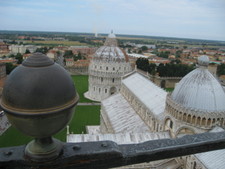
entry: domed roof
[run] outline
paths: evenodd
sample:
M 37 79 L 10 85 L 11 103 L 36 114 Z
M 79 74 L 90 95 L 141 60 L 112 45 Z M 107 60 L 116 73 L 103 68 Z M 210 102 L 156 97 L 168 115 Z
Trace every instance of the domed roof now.
M 216 78 L 209 72 L 207 68 L 209 61 L 208 56 L 203 56 L 199 57 L 198 62 L 199 67 L 194 70 L 185 76 L 176 86 L 171 96 L 174 101 L 180 104 L 186 108 L 201 110 L 209 112 L 225 111 L 225 93 L 222 87 Z
M 118 59 L 119 61 L 123 60 L 127 61 L 128 59 L 125 53 L 126 52 L 124 52 L 117 46 L 117 42 L 115 34 L 112 32 L 111 32 L 106 39 L 105 44 L 104 42 L 104 46 L 101 46 L 95 53 L 94 58 L 110 60 L 116 60 Z
M 102 59 L 110 59 L 108 60 L 117 59 L 125 59 L 125 55 L 119 47 L 111 47 L 107 46 L 103 46 L 101 47 L 96 51 L 95 56 L 96 57 Z

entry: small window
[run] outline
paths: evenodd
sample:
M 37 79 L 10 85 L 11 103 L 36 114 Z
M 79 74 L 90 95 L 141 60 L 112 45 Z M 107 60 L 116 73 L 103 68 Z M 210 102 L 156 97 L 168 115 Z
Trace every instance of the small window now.
M 107 89 L 105 89 L 105 93 L 107 93 Z
M 102 66 L 100 66 L 100 69 L 102 69 Z
M 115 80 L 114 81 L 114 77 L 112 80 L 113 84 Z
M 99 88 L 99 94 L 101 92 L 101 88 Z
M 115 67 L 113 67 L 113 72 L 115 69 Z
M 106 67 L 106 70 L 108 70 L 108 67 Z
M 170 126 L 171 130 L 173 127 L 173 123 L 174 122 L 170 121 Z
M 101 82 L 103 82 L 103 77 L 101 77 Z

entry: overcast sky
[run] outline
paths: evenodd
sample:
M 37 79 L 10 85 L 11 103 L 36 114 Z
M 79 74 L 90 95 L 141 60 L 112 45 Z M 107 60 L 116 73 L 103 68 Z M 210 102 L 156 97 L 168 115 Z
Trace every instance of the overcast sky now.
M 22 30 L 45 31 L 79 32 L 88 32 L 92 33 L 96 32 L 101 33 L 109 33 L 112 28 L 115 34 L 131 34 L 157 36 L 178 37 L 204 39 L 221 40 L 225 40 L 225 0 L 0 0 L 0 30 Z

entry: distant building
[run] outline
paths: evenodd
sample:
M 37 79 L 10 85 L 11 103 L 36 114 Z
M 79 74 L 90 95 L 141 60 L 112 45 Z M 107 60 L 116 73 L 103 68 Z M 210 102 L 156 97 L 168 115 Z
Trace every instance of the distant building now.
M 54 61 L 55 60 L 57 55 L 57 51 L 55 50 L 49 50 L 46 54 L 48 57 Z
M 3 64 L 0 60 L 0 79 L 7 77 L 6 76 L 6 66 L 4 62 Z
M 135 47 L 141 48 L 141 47 L 145 46 L 149 49 L 155 49 L 156 47 L 156 45 L 142 44 L 135 44 Z
M 8 49 L 12 52 L 11 53 L 15 54 L 19 53 L 24 54 L 26 51 L 26 47 L 23 45 L 12 45 L 8 47 L 10 48 Z
M 125 52 L 120 49 L 117 45 L 117 42 L 116 37 L 112 32 L 106 39 L 104 46 L 100 47 L 95 53 L 90 63 L 89 68 L 89 87 L 88 92 L 85 93 L 85 97 L 86 97 L 92 100 L 100 101 L 106 98 L 115 93 L 119 92 L 121 85 L 121 77 L 131 71 L 131 66 L 128 60 L 128 57 Z
M 8 50 L 8 45 L 3 42 L 0 42 L 0 50 Z
M 126 54 L 130 57 L 137 58 L 148 58 L 150 57 L 145 55 L 133 53 L 131 53 Z
M 8 47 L 10 48 L 8 49 L 12 52 L 11 53 L 15 54 L 19 53 L 24 54 L 26 51 L 27 50 L 31 51 L 30 52 L 30 53 L 34 53 L 36 51 L 37 47 L 34 45 L 12 45 Z
M 72 58 L 67 58 L 66 57 L 65 62 L 66 67 L 70 67 L 74 66 L 74 59 Z
M 94 53 L 96 50 L 96 48 L 85 46 L 70 46 L 68 50 L 72 50 L 73 54 L 77 54 L 80 53 L 86 55 L 90 55 L 94 54 Z

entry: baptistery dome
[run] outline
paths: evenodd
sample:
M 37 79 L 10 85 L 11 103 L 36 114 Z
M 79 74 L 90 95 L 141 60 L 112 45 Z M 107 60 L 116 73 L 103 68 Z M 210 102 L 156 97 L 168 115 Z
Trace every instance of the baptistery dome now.
M 128 59 L 124 51 L 121 50 L 118 46 L 115 34 L 114 34 L 111 32 L 106 39 L 106 40 L 103 47 L 102 45 L 95 53 L 93 57 L 94 60 L 98 60 L 98 59 L 102 60 L 109 61 L 113 60 L 118 62 L 123 61 L 128 61 Z
M 171 96 L 173 100 L 181 105 L 186 108 L 201 110 L 210 112 L 225 111 L 225 93 L 222 87 L 216 78 L 209 72 L 207 68 L 209 61 L 208 56 L 202 55 L 204 56 L 199 57 L 198 60 L 198 68 L 194 70 L 185 76 L 176 86 Z
M 102 46 L 97 50 L 93 56 L 89 66 L 89 88 L 88 92 L 85 93 L 85 97 L 86 97 L 92 100 L 99 101 L 100 101 L 119 91 L 120 90 L 121 82 L 121 77 L 131 71 L 131 66 L 128 60 L 128 57 L 124 51 L 117 46 L 117 42 L 115 34 L 111 32 L 106 39 L 106 40 L 103 46 Z

